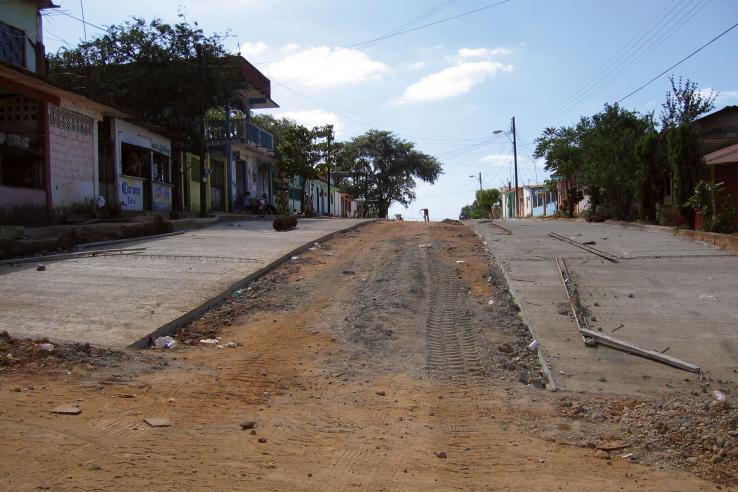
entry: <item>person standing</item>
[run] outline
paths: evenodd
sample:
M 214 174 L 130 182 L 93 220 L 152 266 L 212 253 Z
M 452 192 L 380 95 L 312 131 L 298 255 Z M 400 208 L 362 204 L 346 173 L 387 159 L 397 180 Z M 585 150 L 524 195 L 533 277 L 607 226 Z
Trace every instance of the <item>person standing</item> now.
M 421 210 L 425 222 L 429 222 L 429 211 L 427 208 L 423 208 Z

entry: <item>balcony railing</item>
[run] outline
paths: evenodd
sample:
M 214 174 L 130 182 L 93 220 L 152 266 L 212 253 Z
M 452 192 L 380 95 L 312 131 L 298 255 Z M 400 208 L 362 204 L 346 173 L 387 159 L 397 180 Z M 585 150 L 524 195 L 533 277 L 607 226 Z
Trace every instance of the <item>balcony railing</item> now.
M 264 150 L 269 153 L 274 153 L 274 138 L 272 134 L 247 121 L 231 121 L 228 126 L 224 120 L 208 120 L 206 123 L 206 137 L 208 141 L 237 141 L 251 145 Z

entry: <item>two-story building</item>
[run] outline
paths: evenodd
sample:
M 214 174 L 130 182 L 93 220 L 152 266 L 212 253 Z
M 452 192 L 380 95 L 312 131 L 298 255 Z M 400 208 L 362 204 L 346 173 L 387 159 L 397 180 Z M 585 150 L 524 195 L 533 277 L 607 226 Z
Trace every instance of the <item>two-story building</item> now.
M 209 155 L 208 174 L 210 199 L 209 208 L 216 210 L 231 211 L 240 209 L 247 192 L 253 198 L 261 198 L 265 196 L 272 204 L 276 200 L 272 182 L 276 172 L 275 145 L 273 135 L 251 122 L 252 110 L 279 108 L 271 98 L 271 84 L 268 78 L 241 56 L 232 56 L 229 61 L 238 66 L 238 85 L 241 87 L 234 92 L 234 108 L 225 110 L 223 116 L 217 119 L 212 118 L 206 122 L 207 151 Z M 190 181 L 192 185 L 186 194 L 199 208 L 199 182 Z M 188 175 L 196 177 L 200 175 L 190 169 Z
M 171 146 L 168 138 L 125 112 L 50 83 L 45 79 L 41 11 L 56 7 L 49 1 L 8 0 L 0 5 L 0 170 L 0 223 L 28 225 L 62 221 L 66 215 L 87 214 L 93 211 L 171 211 Z

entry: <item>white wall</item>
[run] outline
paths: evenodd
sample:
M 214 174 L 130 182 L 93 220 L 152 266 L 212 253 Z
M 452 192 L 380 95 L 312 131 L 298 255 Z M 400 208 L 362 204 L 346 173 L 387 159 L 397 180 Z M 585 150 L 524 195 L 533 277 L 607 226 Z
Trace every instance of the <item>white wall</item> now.
M 51 176 L 52 207 L 55 209 L 83 204 L 90 204 L 98 194 L 98 181 L 97 122 L 102 119 L 102 115 L 68 102 L 63 102 L 61 106 L 49 105 L 50 162 Z
M 35 43 L 39 42 L 43 43 L 42 34 L 39 28 L 39 19 L 35 2 L 24 0 L 7 0 L 0 3 L 0 20 L 9 25 L 24 31 L 27 37 L 25 41 L 26 63 L 26 69 L 36 72 L 36 53 L 32 43 L 28 38 Z

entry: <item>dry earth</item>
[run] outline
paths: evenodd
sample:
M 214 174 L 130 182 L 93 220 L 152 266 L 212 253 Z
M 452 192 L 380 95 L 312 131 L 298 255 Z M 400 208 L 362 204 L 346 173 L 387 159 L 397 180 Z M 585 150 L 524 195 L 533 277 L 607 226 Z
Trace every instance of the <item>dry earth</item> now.
M 158 352 L 111 354 L 84 347 L 57 347 L 56 352 L 33 351 L 33 343 L 3 339 L 3 350 L 12 355 L 0 367 L 0 431 L 4 437 L 0 463 L 0 488 L 7 490 L 106 490 L 115 489 L 186 490 L 701 490 L 722 486 L 697 478 L 696 473 L 728 485 L 735 482 L 736 461 L 728 450 L 714 463 L 655 460 L 647 467 L 640 447 L 628 460 L 636 427 L 626 425 L 630 407 L 660 405 L 660 401 L 634 402 L 546 392 L 536 357 L 525 349 L 531 340 L 496 266 L 490 264 L 474 235 L 462 225 L 380 222 L 342 235 L 274 271 L 182 331 L 176 349 Z M 704 415 L 730 427 L 733 409 L 711 405 L 710 394 L 690 396 L 707 406 Z M 82 413 L 62 416 L 49 412 L 60 404 L 76 404 Z M 144 418 L 168 418 L 171 427 L 149 427 Z M 220 347 L 202 344 L 199 340 L 218 337 Z M 626 420 L 609 427 L 613 415 Z

